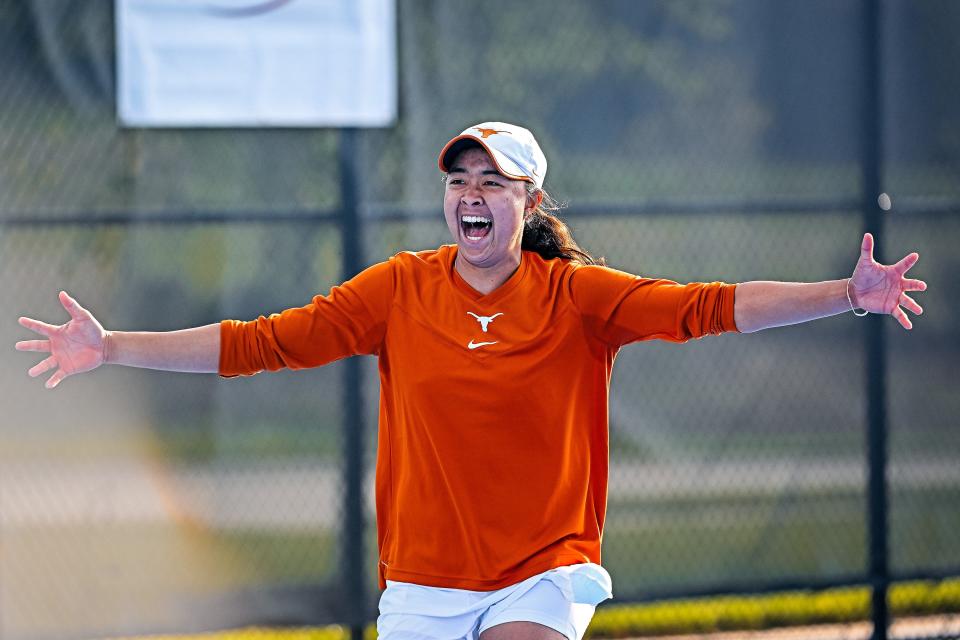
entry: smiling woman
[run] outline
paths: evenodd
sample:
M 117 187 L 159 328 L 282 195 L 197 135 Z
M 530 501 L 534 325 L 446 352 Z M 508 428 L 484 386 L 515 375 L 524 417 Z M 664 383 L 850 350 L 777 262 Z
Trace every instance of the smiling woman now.
M 873 237 L 866 233 L 852 277 L 826 282 L 677 283 L 670 280 L 644 278 L 605 267 L 579 248 L 564 224 L 550 213 L 554 206 L 543 190 L 547 161 L 529 130 L 495 121 L 469 128 L 446 144 L 437 162 L 447 176 L 442 209 L 454 243 L 431 251 L 403 252 L 366 270 L 304 306 L 246 322 L 228 319 L 216 325 L 165 333 L 110 332 L 64 291 L 59 298 L 72 319 L 59 327 L 25 317 L 19 321 L 46 339 L 17 342 L 17 349 L 51 354 L 28 371 L 32 377 L 55 370 L 45 385 L 51 389 L 68 376 L 109 363 L 178 371 L 217 372 L 224 377 L 320 366 L 356 354 L 377 355 L 380 366 L 381 401 L 376 486 L 380 597 L 379 636 L 387 640 L 436 637 L 490 640 L 582 639 L 597 604 L 612 596 L 610 576 L 599 564 L 608 490 L 608 390 L 616 354 L 627 343 L 655 339 L 678 342 L 726 332 L 750 331 L 839 314 L 858 306 L 870 312 L 890 314 L 910 329 L 904 309 L 923 311 L 906 291 L 926 289 L 924 282 L 903 276 L 919 257 L 914 252 L 890 267 L 873 260 Z
M 458 153 L 448 169 L 444 201 L 445 219 L 458 248 L 456 267 L 461 276 L 476 290 L 487 293 L 499 287 L 520 265 L 523 218 L 530 213 L 536 201 L 529 198 L 521 182 L 501 175 L 484 149 L 470 148 Z
M 545 259 L 562 258 L 584 265 L 601 264 L 578 246 L 567 226 L 554 215 L 560 206 L 541 188 L 547 167 L 546 159 L 532 135 L 527 129 L 502 122 L 488 122 L 468 128 L 444 147 L 439 158 L 440 169 L 446 172 L 444 210 L 448 226 L 458 245 L 457 269 L 467 282 L 478 291 L 488 293 L 501 285 L 519 267 L 521 250 L 534 251 Z

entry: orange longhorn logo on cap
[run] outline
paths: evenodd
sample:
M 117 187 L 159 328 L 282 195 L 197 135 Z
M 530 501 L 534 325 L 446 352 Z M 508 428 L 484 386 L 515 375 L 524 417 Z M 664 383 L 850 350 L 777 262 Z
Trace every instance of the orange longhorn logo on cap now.
M 481 133 L 481 138 L 485 139 L 492 135 L 499 133 L 505 133 L 510 134 L 510 131 L 502 131 L 494 129 L 490 129 L 478 127 L 473 127 Z

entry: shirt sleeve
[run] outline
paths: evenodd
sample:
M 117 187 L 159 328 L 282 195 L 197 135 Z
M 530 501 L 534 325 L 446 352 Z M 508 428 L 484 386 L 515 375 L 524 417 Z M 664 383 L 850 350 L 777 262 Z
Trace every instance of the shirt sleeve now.
M 587 331 L 609 345 L 618 346 L 640 340 L 660 339 L 676 342 L 684 342 L 692 338 L 738 331 L 734 317 L 735 285 L 721 282 L 680 284 L 670 280 L 644 278 L 610 268 L 597 266 L 584 266 L 575 270 L 570 279 L 571 295 L 575 305 L 581 311 Z
M 333 287 L 327 296 L 316 295 L 310 304 L 246 322 L 231 320 L 222 320 L 219 374 L 224 377 L 251 375 L 263 370 L 300 369 L 320 366 L 348 356 L 378 353 L 384 339 L 394 286 L 393 262 L 389 261 L 372 266 L 341 285 Z

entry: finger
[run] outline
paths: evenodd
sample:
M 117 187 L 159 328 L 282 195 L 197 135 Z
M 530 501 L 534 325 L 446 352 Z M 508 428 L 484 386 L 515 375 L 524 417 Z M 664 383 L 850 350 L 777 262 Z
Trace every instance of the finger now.
M 50 356 L 28 370 L 28 375 L 31 377 L 36 377 L 58 366 L 57 360 L 55 356 Z
M 30 340 L 28 341 L 19 341 L 15 344 L 15 348 L 20 351 L 31 351 L 50 352 L 50 341 L 46 340 Z
M 59 328 L 59 327 L 43 322 L 29 318 L 21 317 L 17 321 L 24 327 L 47 336 L 53 335 Z
M 865 259 L 873 262 L 874 237 L 869 233 L 865 233 L 862 241 L 861 250 L 861 259 Z
M 919 255 L 916 253 L 911 253 L 903 258 L 892 267 L 898 274 L 902 275 L 913 266 L 914 266 L 919 259 Z
M 67 376 L 62 369 L 59 369 L 46 381 L 45 386 L 48 389 L 53 389 Z
M 912 323 L 901 308 L 898 306 L 891 311 L 891 313 L 894 317 L 901 325 L 905 329 L 910 330 L 912 327 Z
M 922 307 L 915 301 L 907 295 L 905 293 L 901 293 L 899 300 L 899 305 L 916 314 L 919 315 L 923 313 Z
M 73 320 L 81 320 L 86 318 L 89 312 L 85 309 L 74 299 L 64 291 L 60 291 L 59 298 L 62 305 L 69 314 Z
M 927 288 L 927 284 L 923 281 L 915 279 L 904 279 L 902 282 L 902 287 L 904 291 L 925 291 Z

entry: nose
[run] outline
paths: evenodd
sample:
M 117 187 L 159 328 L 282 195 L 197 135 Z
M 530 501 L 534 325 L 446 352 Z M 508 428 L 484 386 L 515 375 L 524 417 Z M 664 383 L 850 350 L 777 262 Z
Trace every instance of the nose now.
M 471 186 L 465 190 L 461 196 L 461 203 L 470 206 L 478 206 L 483 204 L 483 199 L 477 187 Z

